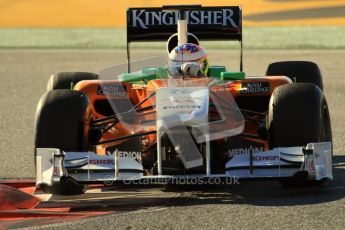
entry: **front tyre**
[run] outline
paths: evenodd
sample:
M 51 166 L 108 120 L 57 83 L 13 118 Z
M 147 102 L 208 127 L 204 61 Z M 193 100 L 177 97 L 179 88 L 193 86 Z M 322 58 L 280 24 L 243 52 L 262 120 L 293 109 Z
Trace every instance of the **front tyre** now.
M 42 184 L 40 185 L 40 189 L 45 193 L 47 193 L 57 195 L 76 195 L 85 193 L 87 186 L 85 185 L 81 185 L 72 180 L 68 178 L 67 179 L 60 181 L 60 183 L 52 185 L 54 186 L 45 185 L 47 184 Z
M 74 86 L 79 82 L 85 80 L 98 80 L 98 75 L 93 73 L 85 72 L 59 72 L 59 73 L 51 75 L 47 85 L 47 91 L 50 91 L 58 89 L 73 89 Z
M 316 142 L 332 142 L 332 135 L 330 119 L 326 98 L 320 88 L 314 84 L 308 83 L 298 83 L 296 84 L 290 84 L 277 87 L 273 93 L 270 100 L 269 109 L 268 121 L 269 143 L 271 148 L 280 147 L 304 146 L 309 143 Z M 291 178 L 285 179 L 280 181 L 281 185 L 285 187 L 300 186 L 321 185 L 326 181 L 315 181 L 307 180 L 308 175 L 302 173 Z
M 35 121 L 35 148 L 57 148 L 66 151 L 83 151 L 87 150 L 84 135 L 84 124 L 85 116 L 88 106 L 88 100 L 86 95 L 82 92 L 71 90 L 52 90 L 54 91 L 49 91 L 42 96 L 37 107 Z M 61 180 L 61 182 L 52 186 L 42 185 L 41 188 L 44 192 L 61 195 L 81 194 L 85 191 L 86 186 L 78 184 L 70 180 Z

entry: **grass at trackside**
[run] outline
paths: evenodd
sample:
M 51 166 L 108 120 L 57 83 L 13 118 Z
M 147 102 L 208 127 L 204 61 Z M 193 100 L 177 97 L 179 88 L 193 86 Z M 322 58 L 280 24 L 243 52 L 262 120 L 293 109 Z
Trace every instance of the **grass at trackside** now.
M 126 44 L 126 29 L 98 28 L 94 29 L 90 28 L 80 29 L 51 29 L 17 28 L 15 29 L 0 29 L 0 48 L 47 48 L 102 49 L 112 48 L 118 49 L 125 48 Z M 314 26 L 312 27 L 250 27 L 244 28 L 244 45 L 246 49 L 345 49 L 345 26 Z M 206 42 L 202 43 L 205 47 L 218 49 L 225 48 L 238 48 L 237 42 L 221 42 Z M 137 43 L 132 46 L 136 48 L 165 48 L 165 42 L 157 43 Z

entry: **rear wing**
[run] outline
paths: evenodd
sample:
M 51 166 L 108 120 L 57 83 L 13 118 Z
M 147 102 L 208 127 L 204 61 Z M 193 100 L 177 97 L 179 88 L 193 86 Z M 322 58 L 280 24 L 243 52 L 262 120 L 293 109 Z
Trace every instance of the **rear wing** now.
M 199 40 L 211 40 L 216 41 L 220 40 L 239 41 L 241 44 L 241 61 L 242 59 L 242 10 L 240 6 L 201 7 L 190 10 L 185 10 L 186 18 L 188 25 L 188 32 L 193 33 Z M 150 8 L 129 8 L 127 11 L 127 55 L 128 63 L 130 63 L 130 42 L 142 42 L 167 41 L 169 37 L 177 32 L 177 23 L 179 16 L 179 12 L 162 9 L 165 7 L 154 7 Z
M 201 10 L 196 10 L 186 11 L 186 17 L 188 24 L 188 31 L 202 40 L 242 40 L 242 12 L 240 6 L 230 6 L 226 7 L 202 7 Z M 156 8 L 129 8 L 127 11 L 127 42 L 154 41 L 167 41 L 170 36 L 177 32 L 177 27 L 178 11 L 165 11 L 161 8 Z

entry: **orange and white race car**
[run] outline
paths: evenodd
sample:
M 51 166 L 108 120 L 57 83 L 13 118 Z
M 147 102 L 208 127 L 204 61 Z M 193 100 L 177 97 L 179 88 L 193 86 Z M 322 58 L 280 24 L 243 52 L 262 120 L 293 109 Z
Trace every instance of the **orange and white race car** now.
M 266 76 L 255 77 L 245 76 L 242 64 L 242 17 L 241 8 L 237 6 L 217 7 L 203 7 L 195 5 L 183 5 L 158 8 L 130 8 L 127 12 L 127 45 L 128 63 L 105 69 L 96 74 L 80 72 L 74 73 L 65 72 L 52 75 L 48 83 L 48 89 L 38 103 L 35 124 L 35 153 L 37 185 L 47 192 L 57 194 L 76 194 L 84 192 L 87 184 L 120 182 L 133 183 L 139 182 L 158 183 L 210 183 L 217 180 L 240 179 L 277 179 L 284 185 L 320 185 L 332 178 L 332 136 L 329 112 L 323 90 L 322 77 L 317 64 L 306 61 L 291 61 L 271 63 L 267 69 Z M 225 66 L 208 66 L 203 55 L 200 62 L 193 63 L 190 57 L 201 50 L 199 40 L 222 40 L 239 41 L 241 46 L 240 72 L 226 71 Z M 174 57 L 182 51 L 182 58 L 168 65 L 161 56 L 130 62 L 130 42 L 167 40 L 167 51 Z

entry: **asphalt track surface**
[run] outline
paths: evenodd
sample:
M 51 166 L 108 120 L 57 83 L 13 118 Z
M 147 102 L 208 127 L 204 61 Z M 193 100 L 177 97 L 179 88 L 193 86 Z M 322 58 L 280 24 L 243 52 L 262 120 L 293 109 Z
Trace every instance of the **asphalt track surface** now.
M 184 188 L 156 188 L 156 197 L 152 199 L 152 206 L 143 208 L 123 211 L 114 210 L 114 214 L 70 222 L 64 222 L 45 227 L 86 229 L 105 228 L 151 228 L 171 228 L 175 229 L 200 228 L 263 228 L 267 229 L 280 228 L 324 229 L 335 228 L 342 229 L 345 225 L 344 214 L 345 208 L 345 145 L 344 141 L 345 131 L 345 89 L 345 84 L 343 71 L 345 64 L 345 51 L 341 50 L 305 51 L 245 51 L 245 69 L 248 75 L 263 75 L 269 63 L 284 60 L 311 60 L 319 64 L 324 77 L 324 87 L 331 113 L 334 147 L 334 173 L 335 179 L 324 188 L 302 189 L 282 189 L 276 182 L 243 182 L 239 185 L 210 187 Z M 46 83 L 51 73 L 62 71 L 84 71 L 97 72 L 104 67 L 111 66 L 125 61 L 125 51 L 80 50 L 0 50 L 0 178 L 33 177 L 34 170 L 33 153 L 33 123 L 36 103 L 45 90 Z M 238 69 L 238 51 L 209 51 L 209 58 L 212 64 L 226 64 L 232 69 Z M 134 58 L 142 58 L 162 54 L 155 51 L 140 50 L 133 53 Z

